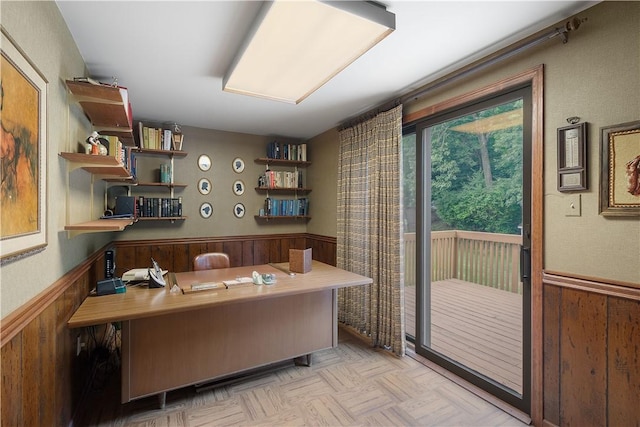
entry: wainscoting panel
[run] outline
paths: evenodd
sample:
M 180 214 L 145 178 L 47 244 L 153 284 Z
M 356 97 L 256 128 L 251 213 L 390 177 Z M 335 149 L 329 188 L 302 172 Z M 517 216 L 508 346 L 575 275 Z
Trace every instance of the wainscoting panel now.
M 69 318 L 86 297 L 94 286 L 99 272 L 104 272 L 104 247 L 58 280 L 32 300 L 3 319 L 1 332 L 0 367 L 2 373 L 1 426 L 38 426 L 69 425 L 89 377 L 88 350 L 76 357 L 76 339 L 78 331 L 69 330 L 66 325 Z M 85 336 L 84 341 L 90 344 Z
M 640 424 L 640 324 L 640 290 L 633 284 L 607 283 L 587 278 L 579 278 L 547 273 L 543 276 L 544 395 L 543 404 L 545 425 L 565 426 L 574 425 L 620 426 Z
M 336 239 L 329 237 L 303 234 L 293 235 L 242 236 L 187 239 L 159 240 L 119 241 L 113 243 L 116 250 L 116 275 L 119 276 L 129 269 L 147 267 L 151 265 L 151 258 L 157 261 L 161 268 L 175 272 L 191 271 L 192 267 L 192 260 L 196 255 L 207 252 L 225 252 L 230 256 L 231 267 L 257 265 L 272 263 L 287 262 L 289 257 L 289 249 L 301 249 L 312 248 L 313 259 L 333 265 L 336 263 Z
M 273 262 L 287 262 L 289 248 L 302 249 L 312 247 L 315 260 L 335 265 L 336 238 L 304 234 L 142 241 L 116 241 L 91 255 L 82 263 L 67 273 L 29 302 L 4 318 L 0 330 L 0 370 L 2 377 L 0 407 L 0 426 L 66 426 L 71 423 L 77 408 L 81 405 L 91 377 L 91 362 L 89 354 L 93 347 L 87 328 L 71 330 L 67 327 L 68 320 L 94 287 L 97 281 L 104 278 L 104 251 L 110 247 L 116 248 L 116 276 L 132 268 L 150 266 L 152 257 L 165 269 L 176 272 L 189 271 L 194 256 L 202 252 L 221 251 L 230 254 L 232 266 L 256 265 Z M 76 338 L 79 333 L 87 346 L 80 355 L 76 356 Z

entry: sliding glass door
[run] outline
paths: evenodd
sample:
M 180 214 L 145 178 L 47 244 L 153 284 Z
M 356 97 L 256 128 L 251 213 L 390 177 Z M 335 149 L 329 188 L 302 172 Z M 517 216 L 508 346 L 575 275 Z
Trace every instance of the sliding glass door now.
M 405 136 L 405 197 L 408 207 L 405 211 L 405 259 L 413 259 L 406 265 L 407 333 L 414 340 L 417 352 L 520 409 L 529 412 L 530 368 L 530 291 L 527 269 L 530 232 L 530 200 L 531 102 L 530 89 L 525 87 L 434 116 L 415 124 Z M 415 187 L 407 177 L 413 170 Z M 415 208 L 411 209 L 412 191 L 415 195 Z M 415 151 L 411 151 L 412 140 L 415 141 Z

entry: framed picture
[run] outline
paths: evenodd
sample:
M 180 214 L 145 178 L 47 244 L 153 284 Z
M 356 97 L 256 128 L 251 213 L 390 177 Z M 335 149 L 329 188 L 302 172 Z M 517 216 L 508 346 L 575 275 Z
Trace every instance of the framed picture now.
M 198 166 L 201 171 L 208 171 L 211 167 L 211 160 L 209 156 L 205 154 L 201 154 L 198 158 Z
M 205 219 L 206 219 L 210 218 L 213 212 L 212 206 L 209 202 L 205 202 L 203 203 L 202 203 L 199 209 L 201 217 Z
M 236 218 L 240 218 L 244 217 L 245 213 L 245 208 L 243 204 L 241 203 L 236 203 L 234 207 L 234 214 Z
M 232 165 L 234 172 L 239 173 L 243 172 L 245 167 L 244 161 L 240 158 L 238 157 L 233 160 Z
M 558 149 L 558 160 L 557 181 L 558 191 L 563 192 L 583 190 L 587 190 L 586 149 L 586 134 L 587 130 L 586 123 L 579 123 L 557 129 Z
M 243 181 L 241 180 L 236 180 L 233 185 L 233 191 L 235 195 L 239 196 L 243 194 L 245 190 L 245 186 Z
M 0 221 L 1 259 L 3 263 L 21 258 L 43 250 L 47 244 L 47 191 L 46 187 L 47 167 L 47 81 L 40 72 L 11 38 L 3 28 L 2 33 L 0 74 L 1 96 L 1 127 L 2 159 L 0 193 L 1 216 Z
M 211 192 L 211 188 L 212 186 L 210 181 L 206 178 L 201 178 L 198 183 L 198 191 L 203 195 L 207 195 Z
M 640 216 L 640 120 L 601 128 L 600 153 L 601 170 L 600 175 L 600 214 L 607 216 Z

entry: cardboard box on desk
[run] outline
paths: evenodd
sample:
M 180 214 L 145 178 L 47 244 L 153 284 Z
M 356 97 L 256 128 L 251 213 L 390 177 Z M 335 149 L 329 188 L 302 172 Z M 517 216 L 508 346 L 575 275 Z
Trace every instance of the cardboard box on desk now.
M 312 248 L 302 250 L 296 249 L 289 249 L 289 271 L 297 273 L 306 273 L 312 270 Z

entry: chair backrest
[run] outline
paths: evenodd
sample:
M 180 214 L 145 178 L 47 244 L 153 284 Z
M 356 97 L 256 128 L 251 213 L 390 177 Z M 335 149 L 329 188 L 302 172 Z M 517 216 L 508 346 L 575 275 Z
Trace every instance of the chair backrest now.
M 226 253 L 216 252 L 211 253 L 206 253 L 200 254 L 194 257 L 193 262 L 193 271 L 201 270 L 205 270 L 223 268 L 230 268 L 230 261 L 229 257 Z

